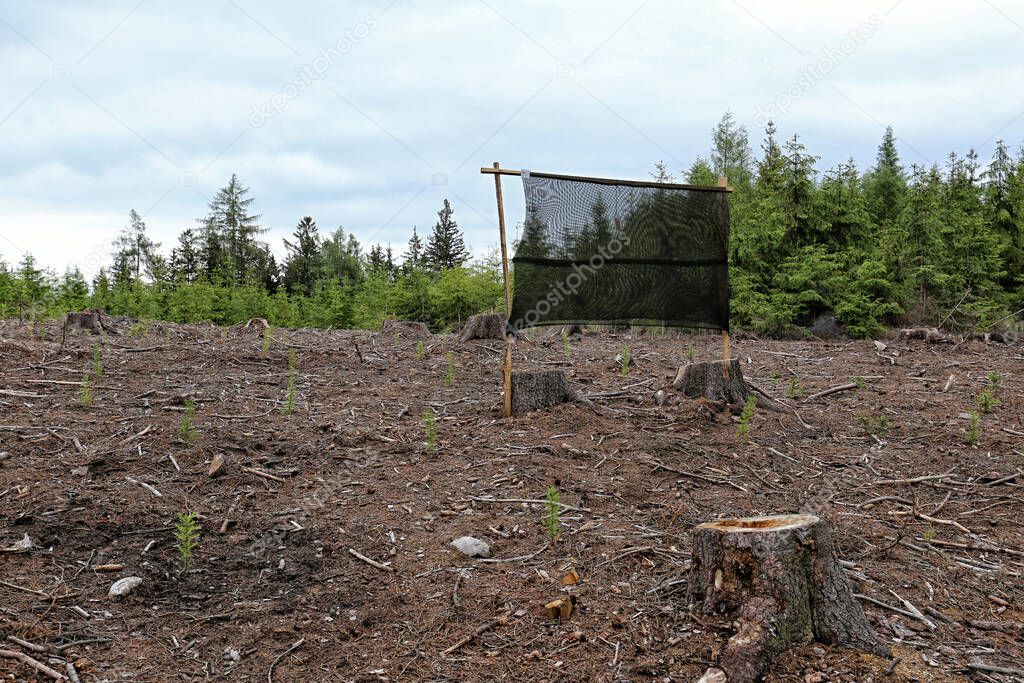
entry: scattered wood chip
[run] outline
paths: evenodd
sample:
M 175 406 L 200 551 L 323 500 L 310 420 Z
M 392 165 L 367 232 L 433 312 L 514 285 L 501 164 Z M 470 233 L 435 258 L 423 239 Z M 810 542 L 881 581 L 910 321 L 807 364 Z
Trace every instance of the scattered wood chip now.
M 213 477 L 223 473 L 227 461 L 225 455 L 220 452 L 213 454 L 208 471 L 208 476 Z

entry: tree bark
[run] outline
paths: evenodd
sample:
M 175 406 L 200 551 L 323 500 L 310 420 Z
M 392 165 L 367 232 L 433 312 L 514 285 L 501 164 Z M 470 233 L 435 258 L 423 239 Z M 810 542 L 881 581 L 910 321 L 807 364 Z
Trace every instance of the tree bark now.
M 519 414 L 577 400 L 576 393 L 569 384 L 564 371 L 544 371 L 542 372 L 521 372 L 512 374 L 511 388 L 512 410 L 513 414 Z
M 703 397 L 709 400 L 724 402 L 731 404 L 742 404 L 746 402 L 750 392 L 743 378 L 741 367 L 738 359 L 731 359 L 728 364 L 728 375 L 723 372 L 724 361 L 716 361 L 693 363 L 680 367 L 672 386 L 689 398 Z
M 839 565 L 826 523 L 817 517 L 803 514 L 720 520 L 699 525 L 694 529 L 688 599 L 694 614 L 727 619 L 737 625 L 736 631 L 722 650 L 717 665 L 726 672 L 730 683 L 740 683 L 759 680 L 776 656 L 790 648 L 813 641 L 852 647 L 885 657 L 891 655 L 872 630 Z
M 431 333 L 425 324 L 421 322 L 392 319 L 388 319 L 382 323 L 381 330 L 382 334 L 389 334 L 397 333 L 408 338 L 418 340 L 425 340 L 431 338 Z
M 459 341 L 463 343 L 475 339 L 504 339 L 506 330 L 506 320 L 504 315 L 496 314 L 481 314 L 472 316 L 468 319 L 459 336 Z

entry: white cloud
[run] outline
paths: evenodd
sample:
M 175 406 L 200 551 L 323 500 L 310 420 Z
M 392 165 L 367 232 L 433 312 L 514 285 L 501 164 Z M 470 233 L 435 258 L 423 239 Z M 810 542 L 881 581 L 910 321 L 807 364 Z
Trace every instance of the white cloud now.
M 706 3 L 630 2 L 559 3 L 503 0 L 397 2 L 385 12 L 390 0 L 290 4 L 236 0 L 247 15 L 225 0 L 164 3 L 121 0 L 100 7 L 51 1 L 3 5 L 0 16 L 41 49 L 0 25 L 0 92 L 0 150 L 0 233 L 58 269 L 76 261 L 76 245 L 113 238 L 131 208 L 144 212 L 152 233 L 168 249 L 234 171 L 251 189 L 275 250 L 303 214 L 316 216 L 324 233 L 342 223 L 362 240 L 389 241 L 400 252 L 414 223 L 427 232 L 443 197 L 450 196 L 468 241 L 482 249 L 495 243 L 493 181 L 477 171 L 495 159 L 510 167 L 644 178 L 655 160 L 664 159 L 678 172 L 709 149 L 711 129 L 727 108 L 749 127 L 755 147 L 761 135 L 754 124 L 756 107 L 784 92 L 810 63 L 875 14 L 883 26 L 822 81 L 809 88 L 778 122 L 784 137 L 799 132 L 824 169 L 852 154 L 864 168 L 871 163 L 884 124 L 894 124 L 906 162 L 944 158 L 947 152 L 981 144 L 997 131 L 1015 148 L 1024 138 L 1024 102 L 1014 85 L 1023 81 L 1022 30 L 986 3 L 875 0 L 811 5 L 797 0 Z M 334 46 L 369 16 L 376 26 L 260 126 L 251 127 L 252 108 L 281 95 L 322 49 Z M 517 181 L 505 180 L 510 225 L 522 212 Z M 1024 26 L 1024 0 L 999 0 L 999 9 Z M 0 240 L 0 252 L 15 261 L 14 249 Z M 45 84 L 14 113 L 15 106 L 45 80 Z M 447 184 L 434 184 L 434 174 L 447 174 Z

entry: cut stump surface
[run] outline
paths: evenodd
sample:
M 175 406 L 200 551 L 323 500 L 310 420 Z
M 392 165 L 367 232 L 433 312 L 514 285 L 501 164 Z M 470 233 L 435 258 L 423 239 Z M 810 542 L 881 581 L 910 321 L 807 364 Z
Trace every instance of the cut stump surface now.
M 693 613 L 721 620 L 723 616 L 738 627 L 721 652 L 717 665 L 727 673 L 730 683 L 757 681 L 782 651 L 813 641 L 846 646 L 887 657 L 890 652 L 874 634 L 836 558 L 827 523 L 814 515 L 788 515 L 720 520 L 699 525 L 694 528 L 689 600 Z

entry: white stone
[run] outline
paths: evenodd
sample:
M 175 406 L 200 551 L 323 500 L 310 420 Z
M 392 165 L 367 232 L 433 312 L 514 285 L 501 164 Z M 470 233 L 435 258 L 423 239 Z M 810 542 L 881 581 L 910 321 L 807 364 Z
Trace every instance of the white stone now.
M 118 580 L 109 588 L 109 595 L 112 597 L 121 597 L 128 594 L 143 583 L 142 577 L 130 576 Z
M 489 558 L 491 555 L 491 550 L 488 544 L 485 542 L 470 536 L 464 536 L 454 540 L 451 544 L 461 552 L 470 557 L 476 557 Z
M 709 668 L 699 680 L 697 683 L 726 683 L 727 679 L 725 672 L 723 670 L 716 668 Z

